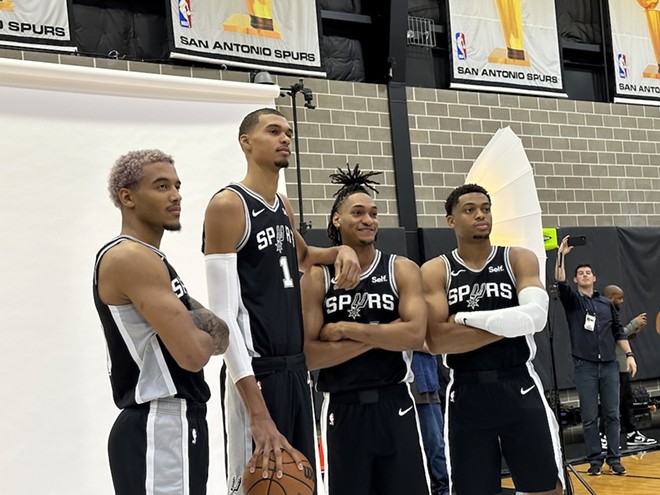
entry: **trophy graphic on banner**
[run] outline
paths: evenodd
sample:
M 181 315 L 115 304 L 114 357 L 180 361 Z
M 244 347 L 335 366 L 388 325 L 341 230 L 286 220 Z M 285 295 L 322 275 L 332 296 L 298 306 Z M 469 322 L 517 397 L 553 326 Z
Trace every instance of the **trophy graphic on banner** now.
M 648 78 L 660 79 L 660 11 L 655 10 L 656 7 L 660 0 L 636 0 L 639 5 L 644 9 L 644 13 L 646 20 L 649 33 L 655 56 L 656 62 L 655 64 L 649 64 L 643 71 L 643 77 Z
M 488 55 L 488 62 L 493 63 L 526 66 L 530 66 L 531 62 L 524 48 L 522 17 L 522 0 L 495 0 L 502 29 L 506 45 L 506 48 L 496 48 Z
M 14 9 L 14 0 L 0 0 L 0 11 L 13 11 Z
M 225 31 L 266 37 L 279 39 L 281 36 L 281 31 L 278 23 L 273 18 L 272 0 L 246 0 L 248 15 L 237 13 L 232 14 L 223 24 L 223 28 Z

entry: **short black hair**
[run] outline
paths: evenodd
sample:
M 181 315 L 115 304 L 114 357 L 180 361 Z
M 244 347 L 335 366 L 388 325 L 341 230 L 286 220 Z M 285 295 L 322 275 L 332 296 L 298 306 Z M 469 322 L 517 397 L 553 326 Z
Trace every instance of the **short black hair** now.
M 574 274 L 574 276 L 577 276 L 577 273 L 580 268 L 589 268 L 594 276 L 595 274 L 595 272 L 591 265 L 587 263 L 580 263 L 576 268 Z
M 251 112 L 245 116 L 241 123 L 239 127 L 239 137 L 244 134 L 249 134 L 254 128 L 258 124 L 259 118 L 263 115 L 277 115 L 287 119 L 282 113 L 275 109 L 266 107 L 265 108 L 261 108 Z
M 453 209 L 458 202 L 460 197 L 463 195 L 471 193 L 479 193 L 483 194 L 488 198 L 489 203 L 491 199 L 486 189 L 481 186 L 477 184 L 471 184 L 465 184 L 456 188 L 450 193 L 445 202 L 446 217 L 452 215 Z

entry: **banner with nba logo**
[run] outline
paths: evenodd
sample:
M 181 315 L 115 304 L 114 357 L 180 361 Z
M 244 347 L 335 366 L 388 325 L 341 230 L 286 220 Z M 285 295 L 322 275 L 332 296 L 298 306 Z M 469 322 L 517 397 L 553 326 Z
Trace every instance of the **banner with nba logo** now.
M 449 0 L 449 21 L 451 37 L 452 67 L 451 88 L 567 97 L 563 82 L 554 0 Z
M 170 57 L 255 69 L 270 70 L 298 75 L 326 76 L 321 67 L 319 40 L 319 24 L 315 0 L 170 0 L 171 6 L 169 10 L 171 30 Z
M 77 50 L 71 38 L 69 16 L 71 9 L 71 0 L 0 0 L 0 46 L 15 48 L 24 48 L 72 52 Z
M 612 51 L 614 59 L 615 85 L 615 96 L 614 101 L 659 105 L 660 101 L 660 11 L 658 7 L 659 0 L 609 0 L 609 7 L 612 36 Z

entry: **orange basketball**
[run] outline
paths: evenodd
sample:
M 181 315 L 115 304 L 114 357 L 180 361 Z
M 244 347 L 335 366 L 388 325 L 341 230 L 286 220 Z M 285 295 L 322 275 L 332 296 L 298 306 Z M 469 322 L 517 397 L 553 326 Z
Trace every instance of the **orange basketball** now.
M 257 462 L 255 472 L 251 473 L 247 468 L 244 472 L 243 479 L 244 493 L 247 495 L 313 495 L 315 484 L 315 477 L 314 470 L 307 459 L 303 457 L 303 471 L 299 470 L 295 462 L 291 456 L 287 451 L 282 450 L 282 478 L 277 478 L 275 471 L 275 456 L 271 450 L 268 466 L 268 472 L 269 476 L 265 478 L 262 477 L 261 459 Z

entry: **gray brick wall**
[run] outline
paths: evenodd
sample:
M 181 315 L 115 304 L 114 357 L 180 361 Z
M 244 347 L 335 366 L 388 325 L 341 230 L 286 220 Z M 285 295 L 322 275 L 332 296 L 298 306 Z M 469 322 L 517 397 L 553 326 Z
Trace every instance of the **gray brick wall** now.
M 444 227 L 443 202 L 449 191 L 462 183 L 474 160 L 499 128 L 509 126 L 521 139 L 534 170 L 545 226 L 660 226 L 660 107 L 565 100 L 561 99 L 423 88 L 408 88 L 409 127 L 418 219 L 420 227 Z M 297 99 L 303 206 L 304 217 L 316 228 L 325 227 L 336 187 L 329 184 L 328 175 L 340 167 L 357 163 L 364 169 L 382 171 L 379 201 L 381 226 L 398 226 L 398 220 L 386 86 L 306 78 L 304 83 L 314 91 L 317 109 L 305 109 L 300 94 Z M 249 81 L 248 73 L 185 66 L 102 59 L 59 54 L 0 49 L 0 57 L 233 81 Z M 295 160 L 284 176 L 294 208 L 298 209 Z M 292 120 L 291 98 L 286 96 L 276 100 L 276 107 Z M 274 80 L 284 89 L 297 82 L 297 78 L 277 75 Z

